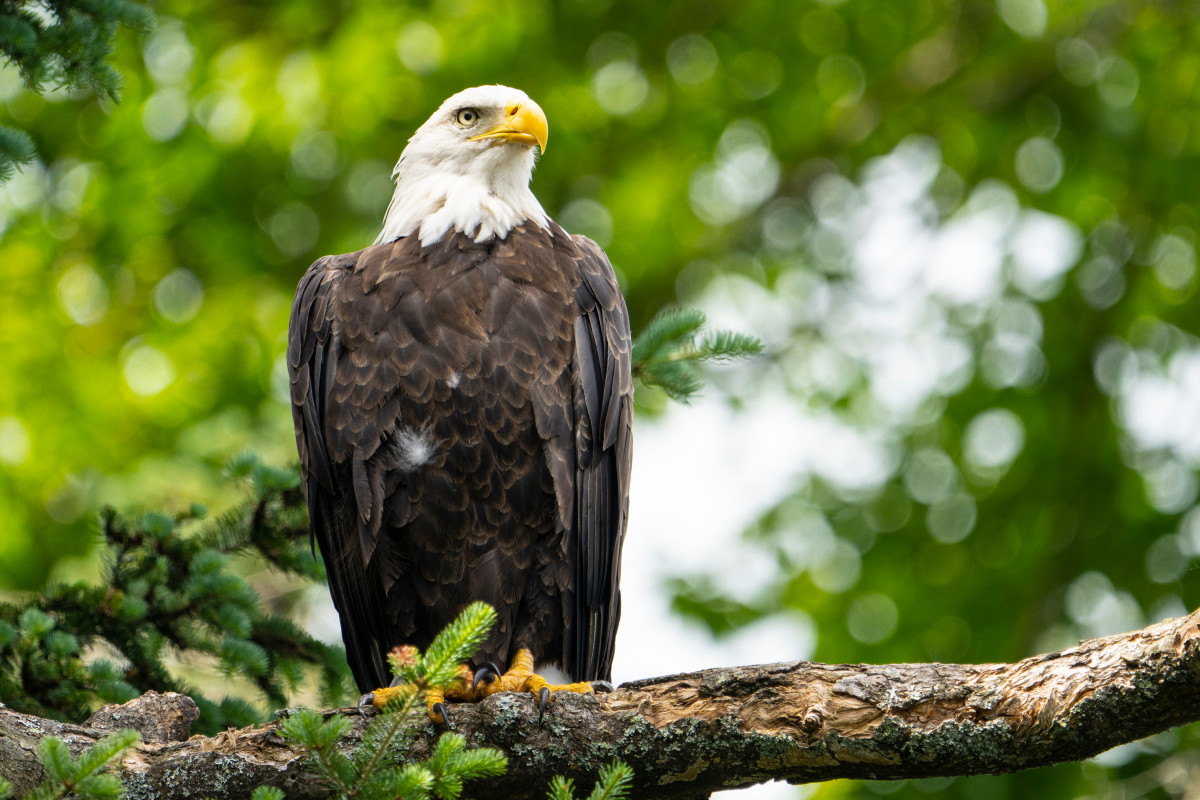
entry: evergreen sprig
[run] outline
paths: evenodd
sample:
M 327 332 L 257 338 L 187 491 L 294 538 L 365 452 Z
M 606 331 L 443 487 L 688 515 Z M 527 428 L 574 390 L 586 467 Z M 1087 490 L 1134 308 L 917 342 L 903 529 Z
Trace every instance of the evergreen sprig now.
M 633 769 L 622 762 L 616 761 L 601 770 L 597 783 L 587 800 L 621 800 L 627 796 L 633 777 Z M 557 775 L 551 782 L 548 800 L 576 800 L 572 780 Z
M 349 731 L 350 722 L 339 714 L 324 720 L 318 712 L 302 710 L 289 717 L 280 727 L 281 736 L 310 751 L 310 763 L 338 797 L 356 800 L 424 800 L 428 797 L 449 800 L 460 797 L 468 780 L 504 774 L 507 761 L 500 751 L 488 748 L 467 750 L 464 737 L 447 732 L 438 739 L 428 760 L 418 763 L 402 763 L 410 743 L 420 729 L 418 722 L 425 713 L 425 696 L 430 689 L 449 689 L 462 678 L 459 666 L 472 657 L 483 642 L 497 618 L 494 610 L 483 602 L 468 606 L 453 623 L 434 639 L 424 656 L 414 647 L 399 648 L 389 659 L 400 681 L 409 690 L 400 692 L 367 726 L 359 746 L 347 757 L 338 747 L 339 740 Z
M 123 25 L 138 32 L 148 32 L 154 28 L 154 15 L 145 5 L 125 0 L 0 0 L 0 58 L 16 66 L 28 90 L 40 93 L 48 88 L 77 91 L 90 88 L 96 95 L 117 101 L 122 83 L 121 75 L 109 64 L 118 28 Z M 17 167 L 32 160 L 35 153 L 32 139 L 21 131 L 0 127 L 0 181 L 7 180 Z
M 664 310 L 658 314 L 636 338 L 633 348 L 633 373 L 648 385 L 659 386 L 673 399 L 686 403 L 700 389 L 701 383 L 696 370 L 698 364 L 727 362 L 761 353 L 764 346 L 760 340 L 750 335 L 728 331 L 713 331 L 700 335 L 708 320 L 702 311 L 692 308 Z
M 495 610 L 487 603 L 477 602 L 466 607 L 431 643 L 424 656 L 415 648 L 408 646 L 395 649 L 388 658 L 394 674 L 404 683 L 416 686 L 420 689 L 449 688 L 461 678 L 460 666 L 471 658 L 483 643 L 497 618 Z
M 78 759 L 73 759 L 65 742 L 57 737 L 47 736 L 38 743 L 37 756 L 47 775 L 41 785 L 25 796 L 29 800 L 59 800 L 66 797 L 80 798 L 80 800 L 114 800 L 122 795 L 123 785 L 119 778 L 104 771 L 110 764 L 141 738 L 134 730 L 122 730 L 109 735 L 81 753 Z M 12 785 L 0 778 L 0 800 L 6 800 L 12 795 Z
M 0 54 L 17 67 L 27 87 L 34 92 L 43 92 L 47 83 L 56 88 L 75 90 L 91 87 L 98 95 L 117 100 L 122 82 L 120 75 L 107 62 L 112 52 L 117 31 L 122 25 L 139 32 L 148 32 L 154 28 L 154 15 L 145 5 L 127 0 L 6 0 L 0 3 Z
M 11 178 L 17 167 L 32 161 L 36 153 L 33 141 L 26 133 L 7 127 L 0 127 L 0 182 L 6 181 Z
M 252 456 L 241 456 L 230 466 L 229 475 L 250 485 L 250 500 L 211 521 L 198 506 L 174 517 L 156 512 L 127 517 L 107 508 L 101 514 L 101 526 L 106 546 L 100 583 L 53 584 L 21 603 L 0 603 L 0 702 L 22 711 L 63 720 L 81 721 L 100 703 L 122 703 L 147 690 L 177 691 L 193 697 L 201 711 L 198 729 L 210 733 L 231 725 L 247 725 L 263 719 L 266 711 L 239 697 L 211 699 L 171 674 L 163 660 L 169 651 L 212 655 L 226 673 L 247 676 L 272 709 L 286 705 L 288 693 L 302 682 L 309 666 L 320 671 L 323 703 L 332 705 L 344 698 L 347 672 L 342 651 L 314 639 L 291 621 L 268 613 L 247 581 L 230 567 L 230 556 L 252 554 L 283 571 L 313 579 L 323 579 L 323 567 L 309 547 L 303 498 L 295 471 L 281 471 L 261 464 Z M 115 654 L 85 664 L 82 653 L 96 651 Z

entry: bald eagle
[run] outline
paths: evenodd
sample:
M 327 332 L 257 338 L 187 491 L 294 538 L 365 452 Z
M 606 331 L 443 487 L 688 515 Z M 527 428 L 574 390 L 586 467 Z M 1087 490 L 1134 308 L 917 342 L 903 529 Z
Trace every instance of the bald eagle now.
M 522 91 L 502 86 L 482 86 L 453 95 L 412 135 L 394 170 L 395 190 L 377 241 L 365 250 L 316 260 L 299 282 L 292 309 L 287 353 L 295 429 L 313 538 L 322 553 L 354 680 L 363 693 L 389 684 L 386 654 L 398 644 L 423 647 L 468 604 L 482 599 L 496 608 L 499 620 L 471 667 L 511 664 L 519 679 L 484 684 L 546 693 L 533 665 L 562 668 L 586 692 L 588 681 L 609 681 L 620 609 L 620 556 L 627 520 L 631 456 L 632 385 L 629 316 L 609 260 L 595 241 L 568 233 L 548 217 L 529 187 L 537 149 L 544 151 L 549 130 L 543 110 Z

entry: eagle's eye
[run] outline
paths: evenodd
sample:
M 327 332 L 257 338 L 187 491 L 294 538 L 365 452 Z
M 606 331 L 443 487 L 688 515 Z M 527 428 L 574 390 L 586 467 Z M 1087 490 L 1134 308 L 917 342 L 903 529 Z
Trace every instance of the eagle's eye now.
M 477 110 L 470 108 L 464 108 L 458 110 L 455 117 L 456 122 L 460 125 L 466 127 L 474 124 L 479 118 L 479 114 Z

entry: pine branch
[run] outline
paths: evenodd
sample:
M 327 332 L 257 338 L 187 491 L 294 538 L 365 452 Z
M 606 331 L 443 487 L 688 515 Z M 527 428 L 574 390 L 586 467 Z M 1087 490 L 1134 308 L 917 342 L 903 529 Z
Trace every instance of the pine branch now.
M 321 779 L 337 793 L 344 796 L 351 791 L 355 778 L 355 771 L 349 761 L 335 746 L 351 727 L 350 721 L 344 717 L 335 716 L 325 721 L 317 711 L 301 710 L 286 718 L 278 732 L 287 740 L 294 741 L 309 751 L 312 763 Z
M 58 800 L 67 796 L 87 800 L 114 800 L 122 795 L 124 786 L 119 778 L 106 772 L 108 767 L 139 740 L 138 732 L 131 730 L 123 730 L 105 737 L 81 753 L 77 759 L 72 758 L 70 749 L 64 740 L 54 736 L 47 736 L 38 743 L 37 759 L 45 777 L 40 784 L 25 796 L 31 800 Z M 13 783 L 0 778 L 0 800 L 5 800 L 12 795 Z
M 341 651 L 317 641 L 290 621 L 265 612 L 254 589 L 228 564 L 232 555 L 251 554 L 287 572 L 310 578 L 324 576 L 309 546 L 297 473 L 264 467 L 253 457 L 243 456 L 231 467 L 230 474 L 248 484 L 251 500 L 210 522 L 200 507 L 174 516 L 152 513 L 126 517 L 109 508 L 102 513 L 101 526 L 106 547 L 100 584 L 54 584 L 20 604 L 0 603 L 0 701 L 20 710 L 61 719 L 82 719 L 100 703 L 124 702 L 146 690 L 173 691 L 193 696 L 201 712 L 200 729 L 208 731 L 260 721 L 267 711 L 239 697 L 207 698 L 170 673 L 163 660 L 169 650 L 214 655 L 227 675 L 248 676 L 271 709 L 286 705 L 288 692 L 302 683 L 309 668 L 319 669 L 324 701 L 336 704 L 344 695 L 347 671 Z M 101 659 L 86 666 L 81 653 L 102 644 L 120 654 L 117 661 Z
M 486 603 L 476 602 L 466 607 L 450 625 L 434 639 L 423 658 L 414 658 L 412 653 L 407 653 L 404 658 L 390 657 L 389 660 L 397 676 L 403 681 L 415 683 L 423 688 L 450 688 L 459 677 L 459 666 L 469 660 L 480 648 L 497 619 L 495 610 Z
M 32 140 L 26 133 L 6 127 L 0 127 L 0 183 L 9 180 L 17 168 L 32 161 L 37 153 Z
M 408 746 L 419 732 L 418 721 L 423 715 L 426 692 L 436 689 L 446 691 L 461 679 L 460 665 L 474 654 L 486 638 L 496 620 L 495 610 L 483 603 L 474 603 L 433 640 L 424 656 L 413 646 L 398 648 L 388 657 L 396 676 L 406 685 L 364 729 L 360 743 L 348 759 L 339 750 L 339 739 L 345 735 L 348 724 L 344 717 L 333 717 L 324 722 L 314 711 L 301 711 L 280 726 L 280 735 L 306 749 L 321 777 L 336 796 L 349 800 L 383 798 L 390 800 L 423 800 L 434 797 L 444 800 L 459 798 L 467 780 L 502 775 L 507 761 L 501 752 L 487 748 L 467 751 L 464 737 L 449 732 L 437 740 L 425 762 L 395 766 L 407 756 Z
M 712 331 L 698 339 L 708 319 L 697 309 L 664 309 L 636 338 L 633 348 L 633 373 L 647 385 L 660 387 L 674 400 L 686 402 L 700 390 L 702 383 L 697 373 L 697 365 L 705 363 L 724 363 L 762 353 L 762 342 L 751 335 L 727 331 Z
M 633 770 L 624 764 L 619 762 L 615 762 L 601 771 L 596 787 L 589 796 L 589 800 L 619 800 L 627 795 L 633 780 Z
M 627 796 L 633 780 L 633 771 L 625 763 L 614 762 L 601 770 L 595 787 L 587 800 L 619 800 Z M 575 800 L 573 781 L 562 776 L 556 776 L 551 782 L 551 787 L 547 796 L 549 800 Z
M 121 25 L 142 34 L 154 29 L 154 17 L 149 8 L 129 0 L 47 0 L 33 1 L 10 0 L 0 3 L 0 59 L 16 67 L 29 91 L 44 93 L 48 88 L 72 91 L 91 90 L 97 95 L 117 102 L 123 78 L 110 64 L 116 36 Z M 36 154 L 32 140 L 24 132 L 0 127 L 0 183 L 8 180 L 16 169 L 32 160 Z
M 48 82 L 53 88 L 74 90 L 90 87 L 98 94 L 114 100 L 118 99 L 121 78 L 107 62 L 111 55 L 116 34 L 122 25 L 142 34 L 154 28 L 154 16 L 146 6 L 126 0 L 43 0 L 39 2 L 4 3 L 0 8 L 0 55 L 17 67 L 30 91 L 42 92 Z M 48 13 L 34 13 L 33 7 L 43 7 Z

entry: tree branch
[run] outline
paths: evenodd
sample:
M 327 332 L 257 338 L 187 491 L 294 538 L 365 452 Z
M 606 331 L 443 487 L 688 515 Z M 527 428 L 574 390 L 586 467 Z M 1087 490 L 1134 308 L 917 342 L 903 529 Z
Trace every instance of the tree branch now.
M 801 662 L 712 670 L 627 683 L 611 694 L 595 696 L 555 695 L 541 728 L 531 697 L 500 693 L 479 704 L 453 705 L 450 713 L 456 729 L 473 746 L 497 746 L 510 756 L 508 775 L 468 787 L 474 798 L 543 798 L 551 776 L 561 773 L 590 780 L 603 765 L 620 758 L 635 768 L 634 798 L 704 798 L 714 791 L 775 779 L 809 782 L 841 778 L 888 779 L 1008 772 L 1087 758 L 1112 747 L 1200 719 L 1200 610 L 1187 617 L 1163 622 L 1133 633 L 1082 642 L 1078 647 L 1009 664 L 830 665 Z M 301 753 L 282 742 L 274 723 L 175 742 L 144 742 L 123 761 L 129 797 L 246 799 L 257 785 L 280 786 L 291 799 L 328 796 L 304 768 Z M 61 735 L 76 753 L 130 718 L 125 705 L 105 712 L 108 727 L 67 725 L 0 708 L 0 775 L 14 782 L 19 797 L 41 779 L 33 748 L 43 735 Z M 179 730 L 180 697 L 147 695 L 133 703 L 161 703 L 171 722 L 147 722 L 156 730 Z M 414 756 L 426 756 L 437 732 L 431 725 L 416 742 Z M 345 742 L 350 747 L 362 734 L 358 722 Z

